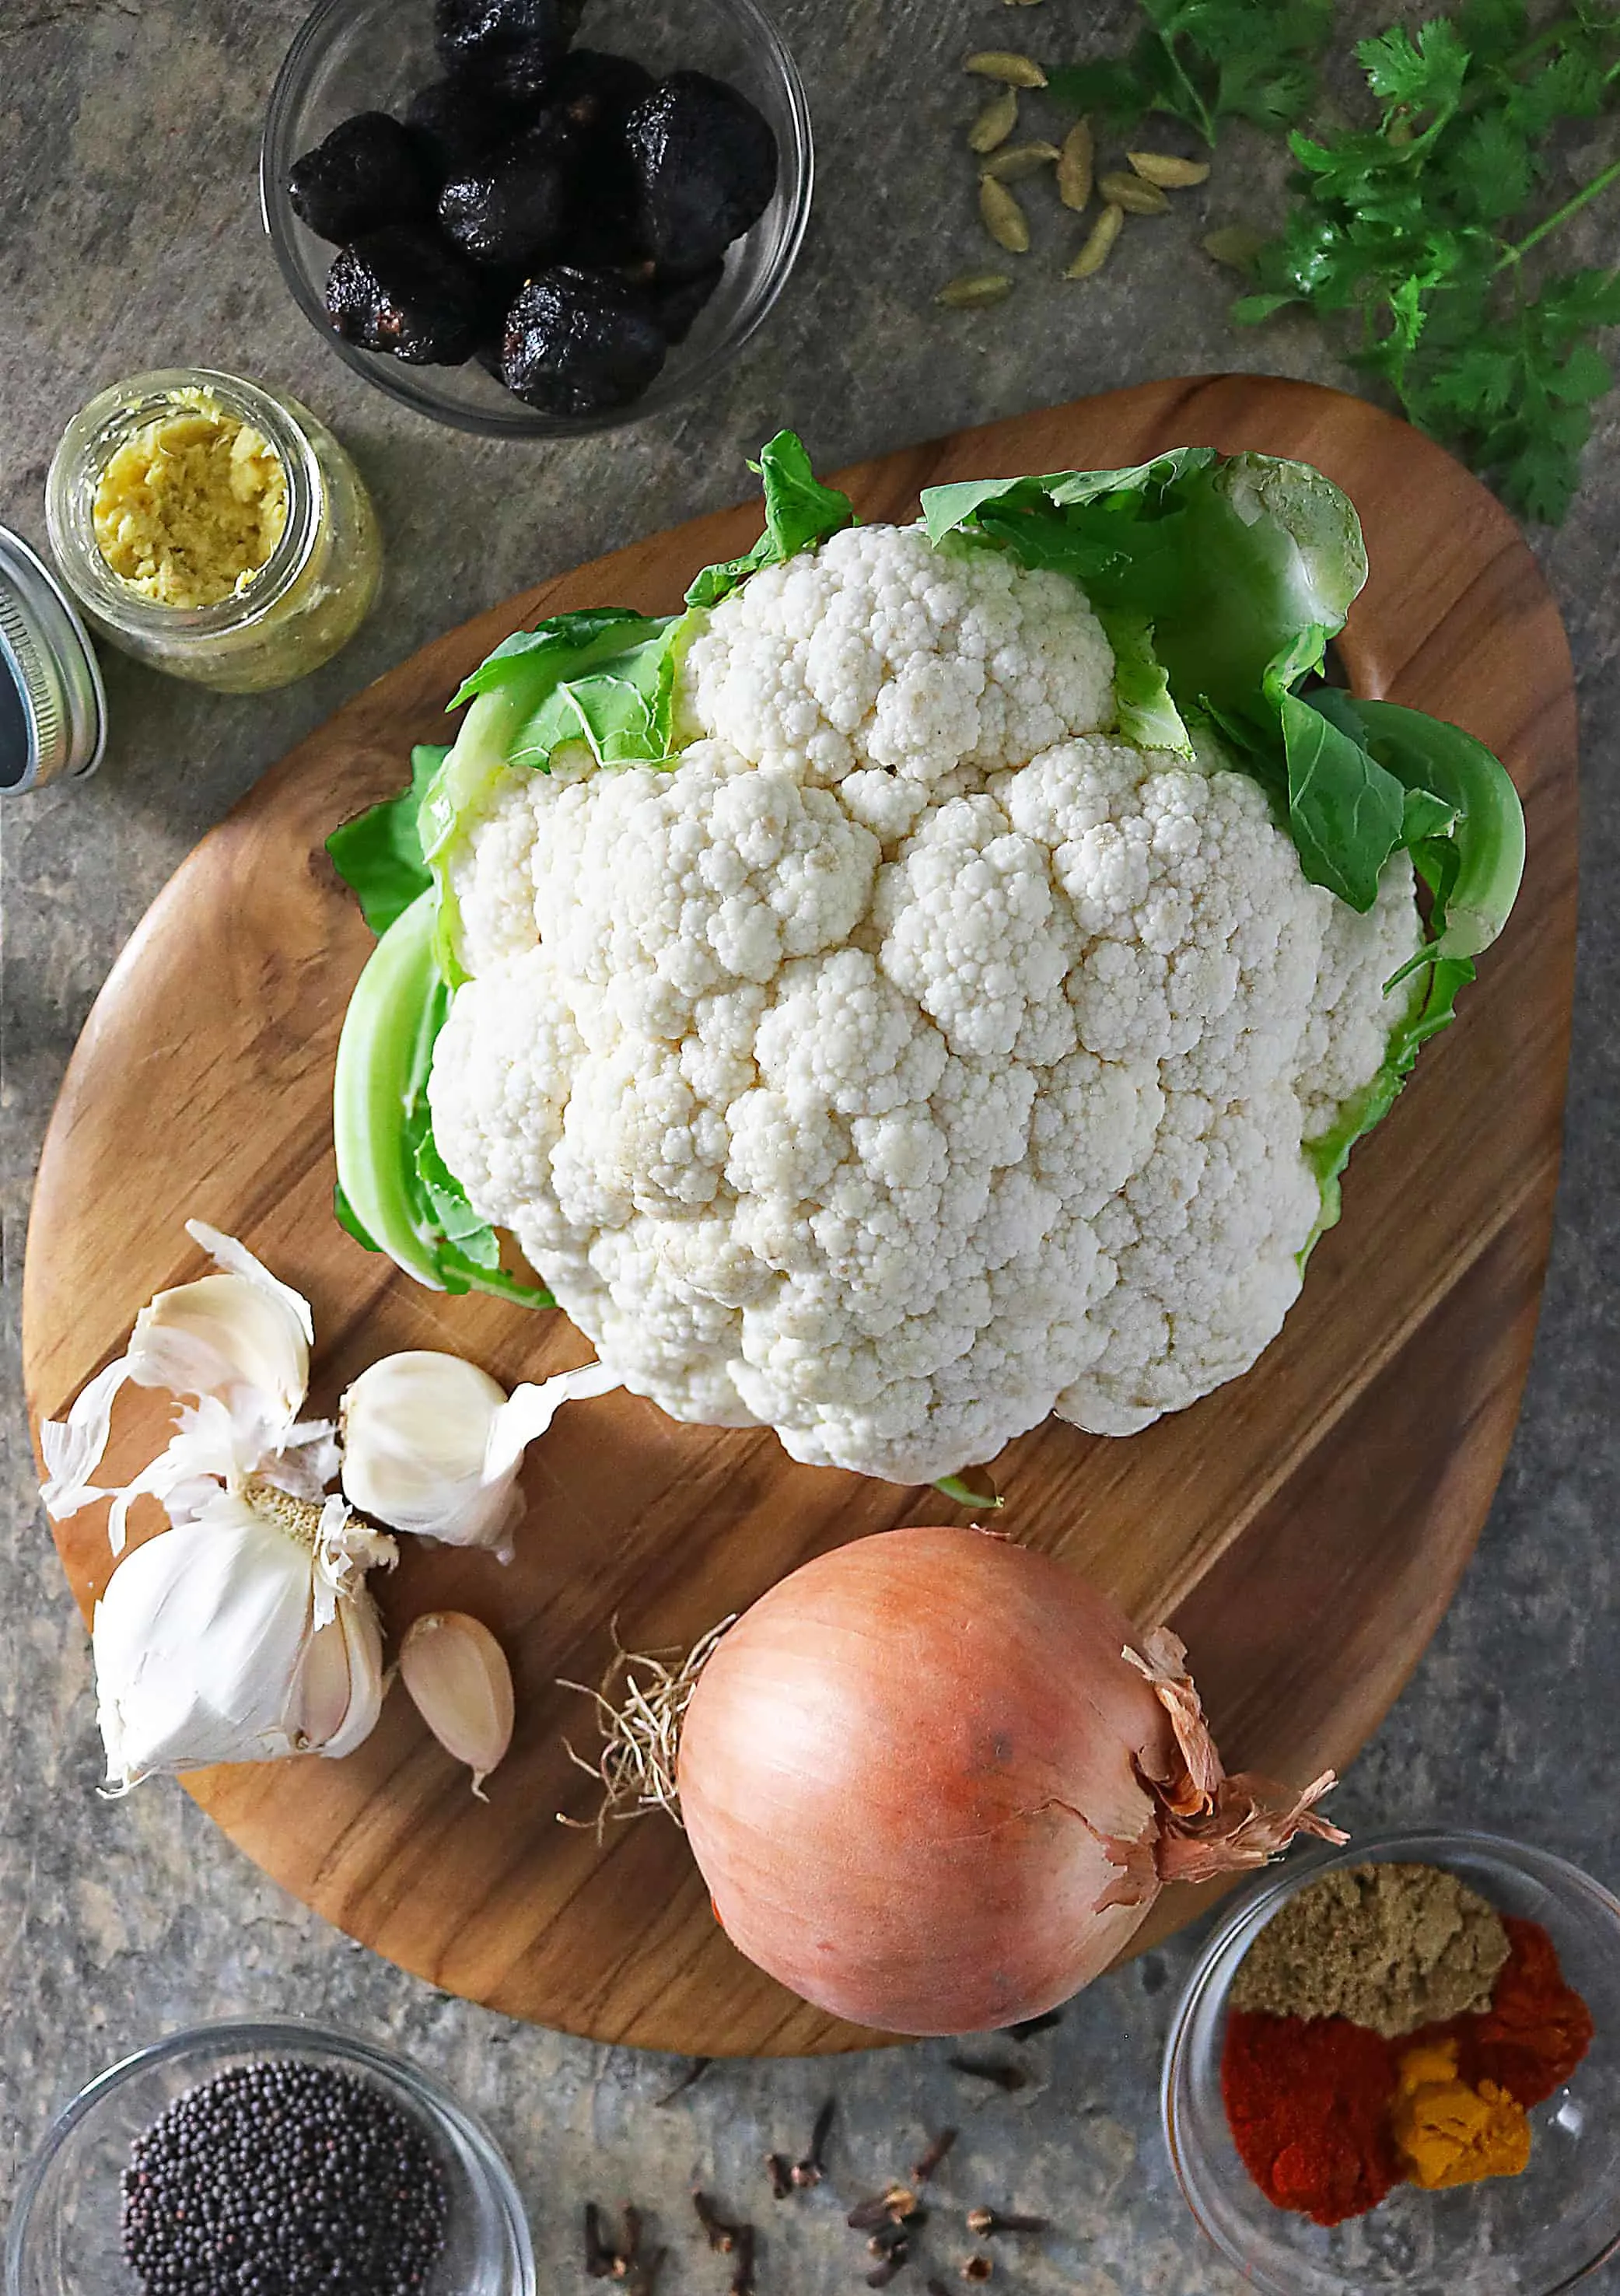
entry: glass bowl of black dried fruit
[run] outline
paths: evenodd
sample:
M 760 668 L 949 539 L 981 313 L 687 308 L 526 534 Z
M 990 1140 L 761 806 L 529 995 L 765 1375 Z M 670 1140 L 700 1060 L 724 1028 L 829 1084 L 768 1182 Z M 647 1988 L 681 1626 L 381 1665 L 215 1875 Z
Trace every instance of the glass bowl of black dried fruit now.
M 322 0 L 292 43 L 272 96 L 260 161 L 265 221 L 291 293 L 349 365 L 418 413 L 487 436 L 550 438 L 610 429 L 665 410 L 705 388 L 762 324 L 785 284 L 807 224 L 814 168 L 808 107 L 793 60 L 755 0 L 665 0 L 657 12 L 626 0 Z
M 123 2061 L 96 2079 L 61 2112 L 20 2179 L 4 2247 L 6 2296 L 235 2296 L 249 2287 L 299 2296 L 341 2288 L 344 2296 L 393 2296 L 406 2287 L 428 2296 L 536 2296 L 535 2261 L 521 2205 L 506 2163 L 486 2132 L 442 2083 L 389 2051 L 357 2038 L 290 2019 L 220 2022 L 176 2034 Z

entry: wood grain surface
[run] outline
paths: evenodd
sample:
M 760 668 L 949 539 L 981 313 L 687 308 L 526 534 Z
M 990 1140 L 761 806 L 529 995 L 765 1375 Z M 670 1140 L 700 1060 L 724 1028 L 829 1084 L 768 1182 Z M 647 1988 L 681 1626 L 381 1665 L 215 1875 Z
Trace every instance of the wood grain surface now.
M 1009 1530 L 1087 1570 L 1146 1623 L 1168 1616 L 1188 1641 L 1227 1759 L 1296 1780 L 1350 1759 L 1395 1698 L 1441 1616 L 1485 1518 L 1514 1423 L 1538 1309 L 1558 1163 L 1573 969 L 1575 895 L 1575 723 L 1569 657 L 1556 611 L 1513 521 L 1441 449 L 1365 403 L 1301 383 L 1231 376 L 1143 385 L 893 454 L 841 476 L 866 519 L 912 517 L 920 486 L 970 476 L 1129 463 L 1178 442 L 1304 456 L 1346 488 L 1363 518 L 1373 571 L 1340 646 L 1353 685 L 1465 724 L 1508 761 L 1527 807 L 1530 860 L 1519 907 L 1453 1029 L 1424 1054 L 1414 1084 L 1352 1162 L 1343 1224 L 1322 1242 L 1283 1333 L 1248 1377 L 1128 1441 L 1092 1438 L 1053 1421 L 1009 1448 L 997 1466 Z M 373 1737 L 351 1759 L 211 1770 L 188 1781 L 196 1798 L 249 1857 L 334 1923 L 435 1984 L 517 2015 L 605 2040 L 708 2054 L 837 2051 L 877 2040 L 798 2003 L 740 1958 L 717 1930 L 680 1835 L 662 1820 L 577 1833 L 556 1823 L 594 1807 L 561 1742 L 589 1721 L 555 1677 L 596 1678 L 610 1653 L 611 1620 L 631 1647 L 683 1644 L 826 1546 L 909 1519 L 961 1520 L 941 1497 L 791 1464 L 769 1434 L 683 1428 L 622 1393 L 565 1410 L 524 1472 L 529 1510 L 516 1562 L 413 1546 L 379 1595 L 394 1629 L 430 1606 L 471 1610 L 498 1631 L 514 1663 L 520 1722 L 484 1806 L 396 1692 Z M 351 1242 L 331 1219 L 330 1084 L 340 1021 L 371 942 L 322 849 L 333 824 L 402 784 L 411 742 L 445 738 L 445 699 L 500 637 L 543 615 L 598 603 L 670 611 L 696 568 L 746 548 L 759 527 L 754 503 L 633 545 L 533 590 L 446 636 L 371 687 L 270 773 L 178 871 L 121 956 L 88 1021 L 64 1083 L 38 1173 L 24 1284 L 25 1374 L 34 1418 L 60 1414 L 156 1290 L 202 1272 L 181 1224 L 196 1215 L 237 1235 L 313 1299 L 319 1340 L 311 1402 L 326 1410 L 366 1362 L 400 1347 L 447 1347 L 513 1383 L 588 1357 L 564 1318 L 427 1293 Z M 86 1615 L 110 1568 L 100 1510 L 59 1527 L 71 1592 Z M 120 1480 L 162 1440 L 160 1398 L 126 1391 L 108 1468 Z M 1143 1935 L 1159 1935 L 1195 1908 L 1173 1892 Z

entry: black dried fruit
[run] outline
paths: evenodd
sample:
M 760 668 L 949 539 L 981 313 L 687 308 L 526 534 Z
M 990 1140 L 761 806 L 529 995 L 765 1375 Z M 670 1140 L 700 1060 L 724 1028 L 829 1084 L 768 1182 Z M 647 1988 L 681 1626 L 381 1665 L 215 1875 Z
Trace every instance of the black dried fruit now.
M 547 85 L 545 98 L 548 110 L 563 111 L 582 129 L 620 135 L 630 110 L 651 93 L 657 84 L 651 73 L 632 59 L 579 47 L 568 53 Z
M 646 292 L 605 275 L 588 274 L 560 265 L 537 274 L 525 284 L 509 311 L 502 362 L 503 381 L 521 400 L 551 414 L 579 417 L 622 407 L 639 398 L 655 380 L 665 361 L 666 339 Z
M 310 229 L 323 238 L 339 244 L 388 225 L 413 223 L 431 212 L 436 188 L 426 156 L 409 130 L 387 113 L 373 111 L 346 119 L 289 168 L 285 185 L 291 207 Z
M 573 203 L 580 151 L 579 135 L 564 122 L 547 120 L 507 144 L 472 172 L 450 179 L 441 193 L 438 213 L 446 235 L 468 257 L 482 266 L 525 267 L 548 259 L 560 250 Z
M 536 97 L 569 48 L 580 22 L 585 0 L 436 0 L 436 37 L 438 54 L 449 72 L 476 77 L 515 98 Z
M 626 269 L 645 260 L 647 252 L 642 226 L 640 184 L 625 140 L 625 123 L 632 108 L 656 86 L 651 75 L 630 59 L 577 48 L 564 61 L 548 88 L 543 119 L 559 121 L 579 140 L 579 152 L 569 224 L 560 257 L 574 267 Z
M 711 264 L 762 215 L 774 191 L 778 163 L 776 136 L 757 108 L 732 86 L 697 71 L 683 70 L 672 75 L 630 112 L 625 135 L 641 183 L 643 221 L 650 250 L 663 269 L 694 275 Z
M 724 260 L 720 259 L 691 277 L 663 282 L 655 277 L 650 287 L 654 308 L 667 340 L 673 345 L 684 341 L 702 308 L 707 305 L 724 277 Z
M 461 78 L 446 78 L 420 90 L 408 107 L 406 119 L 437 169 L 440 184 L 452 176 L 464 172 L 519 134 L 525 123 L 523 111 L 478 82 Z
M 460 365 L 470 356 L 487 323 L 487 289 L 473 269 L 428 230 L 399 226 L 367 234 L 340 250 L 331 268 L 325 291 L 326 308 L 338 334 L 370 350 L 390 353 L 411 364 Z

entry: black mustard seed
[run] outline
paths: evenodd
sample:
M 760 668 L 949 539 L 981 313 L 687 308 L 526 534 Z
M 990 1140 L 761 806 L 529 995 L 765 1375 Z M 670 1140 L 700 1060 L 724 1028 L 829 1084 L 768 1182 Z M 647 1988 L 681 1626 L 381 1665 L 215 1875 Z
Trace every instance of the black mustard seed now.
M 120 2223 L 123 2254 L 149 2296 L 424 2296 L 445 2242 L 448 2203 L 441 2165 L 428 2129 L 363 2077 L 298 2060 L 264 2059 L 233 2069 L 179 2096 L 134 2144 L 122 2181 Z

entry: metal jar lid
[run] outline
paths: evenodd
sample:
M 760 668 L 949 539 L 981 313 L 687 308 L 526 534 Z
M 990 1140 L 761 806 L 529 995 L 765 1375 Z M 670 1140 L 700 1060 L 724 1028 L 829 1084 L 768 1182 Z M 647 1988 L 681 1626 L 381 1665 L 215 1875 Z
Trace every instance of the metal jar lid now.
M 86 629 L 60 584 L 37 554 L 17 536 L 0 526 L 0 797 L 15 794 L 64 775 L 84 777 L 101 762 L 106 741 L 106 700 L 101 673 Z

